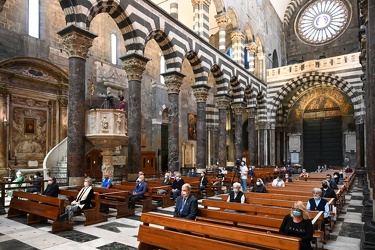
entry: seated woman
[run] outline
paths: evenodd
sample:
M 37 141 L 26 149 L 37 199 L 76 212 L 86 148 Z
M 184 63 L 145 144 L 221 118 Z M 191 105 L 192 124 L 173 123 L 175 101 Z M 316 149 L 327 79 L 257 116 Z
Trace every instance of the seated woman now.
M 267 191 L 265 187 L 261 178 L 258 178 L 256 182 L 256 183 L 255 187 L 254 185 L 251 191 L 253 192 L 266 193 Z
M 309 175 L 307 171 L 305 170 L 307 169 L 303 169 L 301 175 L 300 173 L 300 177 L 309 177 Z
M 161 185 L 171 185 L 171 182 L 170 173 L 166 172 L 163 180 L 161 183 Z
M 279 233 L 284 235 L 293 236 L 301 238 L 300 249 L 307 250 L 312 250 L 311 243 L 313 236 L 313 228 L 312 223 L 307 210 L 305 206 L 302 201 L 297 201 L 292 208 L 291 214 L 287 214 L 284 218 L 282 223 L 279 229 Z

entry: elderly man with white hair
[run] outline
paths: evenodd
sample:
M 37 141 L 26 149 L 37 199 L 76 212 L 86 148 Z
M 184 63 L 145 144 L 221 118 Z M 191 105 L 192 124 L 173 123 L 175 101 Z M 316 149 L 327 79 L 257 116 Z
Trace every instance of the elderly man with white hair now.
M 233 183 L 233 190 L 229 193 L 227 201 L 228 202 L 245 203 L 245 197 L 244 193 L 241 190 L 241 184 L 237 182 Z

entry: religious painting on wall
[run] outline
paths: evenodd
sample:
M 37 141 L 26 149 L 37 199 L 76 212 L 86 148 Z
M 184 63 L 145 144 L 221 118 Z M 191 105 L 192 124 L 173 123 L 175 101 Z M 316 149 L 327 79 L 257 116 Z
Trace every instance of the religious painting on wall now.
M 26 134 L 34 134 L 35 132 L 35 119 L 25 118 L 24 119 L 24 127 L 25 125 L 24 132 Z
M 197 138 L 197 119 L 195 114 L 188 113 L 188 140 L 196 140 Z

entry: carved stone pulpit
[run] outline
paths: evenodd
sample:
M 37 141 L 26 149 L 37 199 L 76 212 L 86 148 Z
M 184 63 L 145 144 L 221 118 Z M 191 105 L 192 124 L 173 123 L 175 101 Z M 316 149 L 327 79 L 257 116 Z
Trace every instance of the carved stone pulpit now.
M 127 129 L 127 125 L 126 112 L 112 109 L 98 109 L 96 110 L 90 110 L 86 111 L 86 137 L 98 148 L 102 150 L 103 162 L 102 169 L 102 173 L 108 173 L 112 178 L 114 173 L 114 168 L 112 160 L 112 157 L 115 153 L 116 147 L 127 144 L 128 142 Z

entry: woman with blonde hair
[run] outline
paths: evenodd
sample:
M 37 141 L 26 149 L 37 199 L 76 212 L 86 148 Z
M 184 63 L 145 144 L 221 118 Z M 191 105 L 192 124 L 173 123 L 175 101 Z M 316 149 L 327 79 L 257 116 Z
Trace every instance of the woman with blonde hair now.
M 311 243 L 313 236 L 313 229 L 312 222 L 309 216 L 309 214 L 305 206 L 302 201 L 296 201 L 291 209 L 291 213 L 286 215 L 284 218 L 279 230 L 279 233 L 286 235 L 293 236 L 301 238 L 300 249 L 308 250 L 312 250 Z

